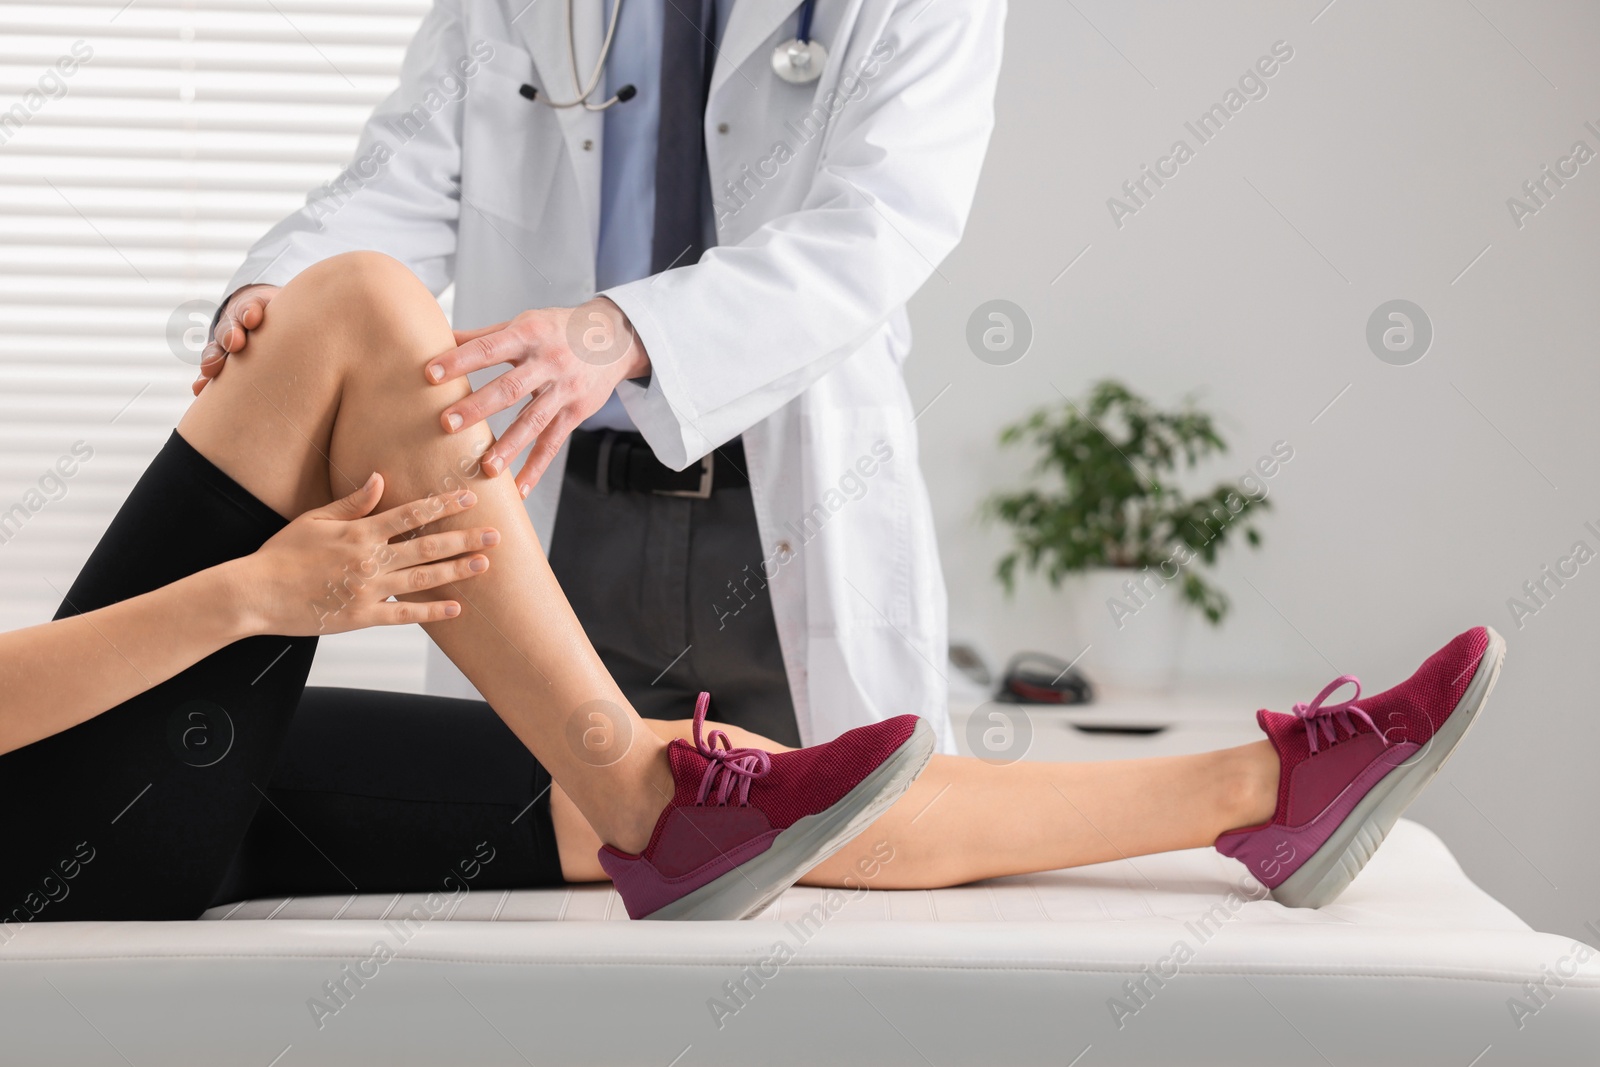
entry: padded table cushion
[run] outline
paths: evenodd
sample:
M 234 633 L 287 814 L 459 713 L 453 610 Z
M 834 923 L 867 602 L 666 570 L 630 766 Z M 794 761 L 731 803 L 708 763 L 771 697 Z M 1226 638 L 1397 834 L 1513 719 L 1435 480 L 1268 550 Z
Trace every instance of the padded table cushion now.
M 1439 838 L 1405 820 L 1341 900 L 1318 911 L 1290 910 L 1264 899 L 1239 864 L 1204 849 L 930 892 L 790 890 L 765 916 L 745 923 L 629 923 L 610 888 L 250 901 L 187 923 L 41 924 L 17 928 L 0 948 L 0 1062 L 38 1064 L 198 1063 L 285 1067 L 318 1064 L 648 1064 L 982 1064 L 1263 1063 L 1447 1065 L 1573 1063 L 1600 1045 L 1600 953 L 1566 937 L 1537 933 L 1467 879 Z

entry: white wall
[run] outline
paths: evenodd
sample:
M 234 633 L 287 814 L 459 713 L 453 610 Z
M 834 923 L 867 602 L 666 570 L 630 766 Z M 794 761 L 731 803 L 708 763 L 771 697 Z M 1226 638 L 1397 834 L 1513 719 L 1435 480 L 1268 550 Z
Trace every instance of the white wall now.
M 1232 478 L 1279 439 L 1293 443 L 1296 458 L 1275 478 L 1262 551 L 1231 550 L 1219 576 L 1235 606 L 1223 630 L 1191 634 L 1184 658 L 1189 678 L 1260 676 L 1263 703 L 1282 708 L 1344 671 L 1360 674 L 1373 692 L 1397 681 L 1456 631 L 1487 622 L 1508 637 L 1509 662 L 1489 714 L 1412 813 L 1443 835 L 1475 879 L 1538 927 L 1577 934 L 1585 920 L 1600 920 L 1600 872 L 1591 825 L 1600 795 L 1594 661 L 1600 636 L 1600 561 L 1587 567 L 1519 630 L 1505 602 L 1580 538 L 1599 551 L 1600 514 L 1595 408 L 1600 159 L 1589 164 L 1518 230 L 1505 201 L 1580 139 L 1600 152 L 1600 82 L 1592 63 L 1600 12 L 1578 3 L 1336 1 L 1299 3 L 1075 3 L 1012 3 L 995 136 L 966 241 L 913 303 L 918 348 L 907 371 L 919 406 L 954 384 L 919 420 L 958 634 L 978 635 L 994 658 L 1028 646 L 1066 653 L 1061 599 L 1035 590 L 1008 604 L 990 574 L 1005 537 L 977 524 L 976 501 L 1023 478 L 1021 459 L 995 448 L 997 428 L 1041 404 L 1110 374 L 1165 402 L 1197 390 L 1234 447 L 1213 475 Z M 1279 39 L 1295 49 L 1260 99 L 1250 102 L 1119 230 L 1105 202 L 1180 137 L 1197 142 L 1184 128 Z M 1426 358 L 1406 368 L 1380 363 L 1363 339 L 1368 314 L 1392 297 L 1414 300 L 1431 316 L 1436 336 Z M 980 363 L 963 341 L 967 315 L 992 297 L 1021 304 L 1036 330 L 1030 354 L 1009 368 Z

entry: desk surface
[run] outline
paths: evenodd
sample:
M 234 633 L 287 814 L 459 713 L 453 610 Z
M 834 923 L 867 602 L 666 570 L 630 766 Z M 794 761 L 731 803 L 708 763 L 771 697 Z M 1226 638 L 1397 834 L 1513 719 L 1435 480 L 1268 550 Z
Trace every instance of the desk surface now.
M 974 691 L 952 690 L 950 712 L 957 743 L 963 755 L 980 755 L 986 729 L 1029 734 L 1025 742 L 1012 740 L 1003 753 L 1033 760 L 1064 761 L 1125 759 L 1197 753 L 1251 743 L 1263 737 L 1253 718 L 1265 695 L 1291 691 L 1281 684 L 1255 687 L 1196 687 L 1168 692 L 1102 691 L 1094 703 L 1078 706 L 999 704 Z M 1154 733 L 1108 733 L 1108 729 L 1157 729 Z

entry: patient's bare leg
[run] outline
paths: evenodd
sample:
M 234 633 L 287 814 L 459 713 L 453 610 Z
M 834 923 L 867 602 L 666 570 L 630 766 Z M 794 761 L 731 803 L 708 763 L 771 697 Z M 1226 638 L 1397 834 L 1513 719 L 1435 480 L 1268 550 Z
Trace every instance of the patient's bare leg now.
M 1199 755 L 1082 763 L 1021 762 L 999 767 L 973 758 L 937 756 L 901 799 L 861 835 L 803 879 L 804 884 L 892 889 L 944 887 L 987 878 L 1090 864 L 1172 850 L 1209 846 L 1221 832 L 1270 820 L 1277 799 L 1279 760 L 1268 741 L 1261 742 Z M 552 811 L 564 877 L 573 882 L 605 879 L 594 854 L 599 843 L 574 804 L 557 789 L 552 793 Z M 735 727 L 724 727 L 735 746 L 782 747 Z M 684 721 L 650 723 L 665 737 L 691 737 L 692 723 Z
M 471 490 L 479 499 L 474 509 L 429 528 L 494 526 L 503 539 L 488 552 L 493 564 L 485 575 L 436 591 L 462 602 L 462 616 L 426 629 L 553 776 L 604 841 L 632 853 L 642 849 L 673 788 L 663 740 L 643 724 L 600 662 L 552 575 L 509 472 L 489 479 L 475 465 L 491 438 L 483 425 L 450 436 L 441 431 L 440 413 L 469 392 L 465 380 L 433 386 L 423 378 L 424 362 L 455 346 L 449 325 L 430 293 L 402 264 L 376 253 L 351 253 L 327 260 L 303 271 L 277 295 L 248 349 L 196 401 L 177 428 L 190 444 L 278 513 L 290 517 L 355 489 L 376 469 L 387 480 L 382 508 L 437 492 Z

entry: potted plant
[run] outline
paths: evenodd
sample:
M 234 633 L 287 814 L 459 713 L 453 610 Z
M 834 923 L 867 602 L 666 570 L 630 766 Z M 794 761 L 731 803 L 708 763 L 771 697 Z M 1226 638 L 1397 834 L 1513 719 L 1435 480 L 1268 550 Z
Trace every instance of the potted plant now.
M 1033 467 L 1035 486 L 992 496 L 984 511 L 1010 528 L 1015 544 L 999 561 L 997 573 L 1008 594 L 1014 591 L 1018 565 L 1039 574 L 1068 595 L 1073 656 L 1082 652 L 1085 672 L 1115 687 L 1166 688 L 1175 679 L 1181 631 L 1187 615 L 1196 610 L 1215 626 L 1226 616 L 1230 602 L 1203 574 L 1224 546 L 1240 536 L 1253 547 L 1262 541 L 1253 521 L 1269 506 L 1263 485 L 1258 494 L 1227 481 L 1200 495 L 1189 495 L 1178 484 L 1176 475 L 1227 449 L 1210 416 L 1186 401 L 1178 410 L 1162 411 L 1117 381 L 1096 382 L 1085 399 L 1040 410 L 1003 430 L 999 441 L 1006 446 L 1030 444 L 1040 453 Z

